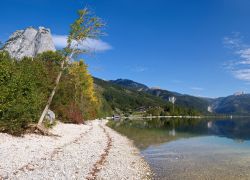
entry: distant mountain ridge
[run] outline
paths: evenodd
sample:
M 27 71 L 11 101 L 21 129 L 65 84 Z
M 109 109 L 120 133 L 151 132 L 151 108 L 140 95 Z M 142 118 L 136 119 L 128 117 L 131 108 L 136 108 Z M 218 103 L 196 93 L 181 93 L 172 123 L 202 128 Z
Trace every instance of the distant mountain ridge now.
M 101 94 L 106 103 L 106 107 L 110 107 L 115 113 L 122 114 L 139 113 L 155 115 L 170 115 L 174 112 L 174 115 L 200 115 L 201 113 L 196 110 L 191 108 L 183 107 L 176 105 L 173 112 L 173 107 L 171 103 L 161 98 L 143 91 L 142 92 L 141 88 L 146 88 L 145 86 L 139 83 L 135 83 L 129 80 L 126 80 L 126 85 L 130 87 L 126 87 L 123 85 L 115 84 L 115 82 L 110 81 L 106 81 L 98 78 L 94 78 L 95 86 L 98 93 Z M 118 80 L 117 83 L 122 83 L 122 80 Z
M 144 89 L 144 91 L 149 89 L 149 87 L 143 84 L 135 82 L 131 80 L 127 79 L 118 79 L 116 80 L 110 80 L 111 83 L 126 87 L 134 89 L 139 91 L 143 91 Z
M 119 85 L 124 87 L 133 89 L 139 91 L 137 90 L 142 91 L 151 95 L 157 96 L 166 101 L 168 101 L 169 97 L 175 96 L 177 100 L 176 99 L 176 104 L 180 106 L 185 107 L 196 109 L 203 113 L 209 113 L 207 110 L 208 105 L 209 107 L 209 102 L 206 100 L 198 97 L 187 95 L 185 95 L 178 93 L 166 90 L 155 88 L 150 88 L 147 86 L 143 84 L 135 82 L 131 80 L 125 79 L 117 79 L 119 80 L 114 80 L 110 81 L 111 83 Z
M 225 97 L 217 98 L 213 101 L 211 105 L 212 109 L 215 113 L 221 114 L 244 115 L 250 115 L 250 94 L 243 94 L 239 95 L 233 95 Z
M 205 114 L 208 114 L 210 109 L 213 113 L 219 114 L 223 114 L 244 115 L 250 115 L 250 94 L 244 94 L 244 92 L 236 93 L 233 95 L 225 97 L 213 98 L 198 97 L 189 95 L 182 94 L 158 88 L 150 88 L 144 84 L 138 83 L 134 81 L 126 79 L 116 79 L 118 80 L 114 80 L 110 81 L 111 83 L 139 91 L 142 91 L 147 93 L 151 95 L 157 96 L 166 101 L 168 101 L 169 97 L 174 96 L 176 97 L 176 104 L 180 106 L 197 109 Z

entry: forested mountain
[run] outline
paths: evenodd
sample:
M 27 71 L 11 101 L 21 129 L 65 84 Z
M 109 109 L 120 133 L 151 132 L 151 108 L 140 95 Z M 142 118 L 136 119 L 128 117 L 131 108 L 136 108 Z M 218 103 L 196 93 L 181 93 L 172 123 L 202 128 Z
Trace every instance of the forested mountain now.
M 250 113 L 250 94 L 242 94 L 240 95 L 234 95 L 222 98 L 218 98 L 214 100 L 212 104 L 212 108 L 215 113 L 224 114 L 243 115 L 249 115 Z
M 136 84 L 131 81 L 125 81 L 134 88 L 127 87 L 117 84 L 111 81 L 105 81 L 94 77 L 94 81 L 103 97 L 115 112 L 119 111 L 127 113 L 132 113 L 138 111 L 145 111 L 149 114 L 156 115 L 169 115 L 173 114 L 178 115 L 196 115 L 201 114 L 193 108 L 186 107 L 177 105 L 174 111 L 171 102 L 166 101 L 160 97 L 153 95 L 141 90 L 141 88 L 147 88 L 141 84 Z
M 131 89 L 144 92 L 151 95 L 156 96 L 166 101 L 168 101 L 169 97 L 173 97 L 172 96 L 176 97 L 176 105 L 189 108 L 198 110 L 199 111 L 204 113 L 208 113 L 207 109 L 209 105 L 209 101 L 207 99 L 193 96 L 187 95 L 185 95 L 178 93 L 170 91 L 157 88 L 150 88 L 145 85 L 130 80 L 124 79 L 125 80 L 119 79 L 118 80 L 110 81 L 111 83 L 120 85 L 121 86 Z
M 115 80 L 112 80 L 110 81 L 111 83 L 119 85 L 125 87 L 133 89 L 140 91 L 145 91 L 149 89 L 146 85 L 132 81 L 133 80 L 123 79 L 119 79 Z
M 110 81 L 111 83 L 119 85 L 123 87 L 146 93 L 160 98 L 166 101 L 168 101 L 169 97 L 173 97 L 172 96 L 176 97 L 176 105 L 177 105 L 188 108 L 195 109 L 204 114 L 211 114 L 208 112 L 208 108 L 210 105 L 212 113 L 221 114 L 225 114 L 246 115 L 250 115 L 250 94 L 245 94 L 233 95 L 225 97 L 215 98 L 209 98 L 197 97 L 189 95 L 182 94 L 175 92 L 170 91 L 157 88 L 150 88 L 147 86 L 143 84 L 135 82 L 131 80 L 125 79 L 117 79 L 119 80 L 114 80 Z

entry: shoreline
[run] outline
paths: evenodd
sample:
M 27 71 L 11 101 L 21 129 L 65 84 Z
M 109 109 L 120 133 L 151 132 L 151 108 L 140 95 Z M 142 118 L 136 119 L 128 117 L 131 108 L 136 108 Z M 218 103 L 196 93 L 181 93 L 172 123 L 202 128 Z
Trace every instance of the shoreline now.
M 126 116 L 121 116 L 120 119 L 116 119 L 118 120 L 125 119 L 130 119 L 132 120 L 137 119 L 135 120 L 140 119 L 148 119 L 161 118 L 165 118 L 169 119 L 173 118 L 188 119 L 204 119 L 221 118 L 228 118 L 232 119 L 239 118 L 249 118 L 250 116 L 249 114 L 249 116 L 245 115 L 247 116 L 239 115 L 210 115 L 212 116 L 206 115 L 202 115 L 200 116 L 132 116 L 124 117 Z M 108 120 L 115 120 L 111 117 L 107 117 Z
M 67 124 L 59 123 L 51 130 L 52 133 L 59 136 L 44 136 L 33 134 L 27 134 L 23 137 L 15 137 L 4 133 L 0 133 L 0 179 L 47 179 L 51 178 L 60 179 L 68 178 L 73 179 L 152 179 L 152 172 L 148 164 L 141 156 L 138 149 L 134 145 L 131 140 L 115 131 L 107 126 L 106 125 L 107 120 L 92 120 L 94 121 L 89 121 L 84 125 Z

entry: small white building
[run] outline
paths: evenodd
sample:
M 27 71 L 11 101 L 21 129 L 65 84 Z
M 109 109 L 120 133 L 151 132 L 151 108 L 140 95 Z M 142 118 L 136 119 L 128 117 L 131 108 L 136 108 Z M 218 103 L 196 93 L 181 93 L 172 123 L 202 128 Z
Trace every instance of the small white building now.
M 211 113 L 213 112 L 213 110 L 212 106 L 208 106 L 207 111 Z

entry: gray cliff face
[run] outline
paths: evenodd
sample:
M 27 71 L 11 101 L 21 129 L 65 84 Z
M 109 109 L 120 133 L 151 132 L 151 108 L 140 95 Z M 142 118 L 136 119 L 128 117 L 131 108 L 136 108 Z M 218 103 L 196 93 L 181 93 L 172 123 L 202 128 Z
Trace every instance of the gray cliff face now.
M 54 51 L 56 50 L 54 45 L 50 31 L 50 30 L 40 26 L 38 30 L 31 27 L 28 28 L 24 30 L 19 30 L 15 32 L 11 35 L 9 39 L 4 46 L 3 49 L 9 52 L 12 58 L 20 59 L 25 56 L 29 57 L 33 57 L 40 53 L 47 51 Z

